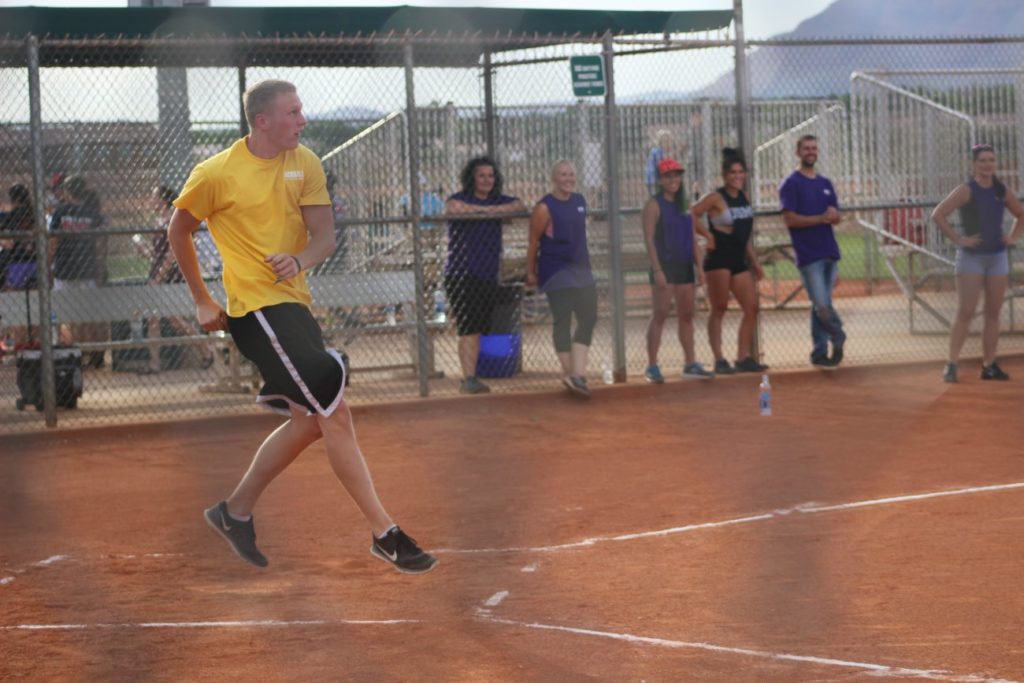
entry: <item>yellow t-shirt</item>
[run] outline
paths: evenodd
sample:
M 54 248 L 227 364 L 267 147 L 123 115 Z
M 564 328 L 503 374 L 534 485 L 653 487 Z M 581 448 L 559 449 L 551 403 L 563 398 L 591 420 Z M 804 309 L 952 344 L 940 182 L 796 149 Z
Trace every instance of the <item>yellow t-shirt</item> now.
M 325 176 L 319 158 L 305 146 L 283 152 L 273 159 L 263 159 L 251 154 L 243 137 L 224 151 L 198 164 L 193 170 L 180 195 L 174 202 L 175 207 L 187 211 L 198 220 L 205 220 L 223 261 L 223 281 L 228 300 L 226 310 L 229 316 L 238 317 L 267 306 L 295 301 L 310 306 L 311 298 L 304 274 L 276 284 L 274 270 L 264 260 L 267 255 L 278 253 L 297 254 L 307 246 L 308 236 L 301 212 L 301 206 L 330 205 Z

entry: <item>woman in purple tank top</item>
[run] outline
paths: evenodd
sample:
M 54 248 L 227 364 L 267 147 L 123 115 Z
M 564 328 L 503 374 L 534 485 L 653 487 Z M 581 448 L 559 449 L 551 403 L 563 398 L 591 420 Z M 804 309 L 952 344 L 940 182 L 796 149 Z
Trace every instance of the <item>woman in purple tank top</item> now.
M 538 202 L 531 215 L 527 256 L 527 287 L 539 287 L 547 296 L 553 316 L 553 342 L 564 375 L 563 382 L 572 395 L 586 400 L 590 395 L 586 379 L 587 358 L 597 317 L 597 302 L 595 284 L 591 271 L 586 234 L 587 207 L 584 197 L 576 192 L 576 168 L 568 161 L 560 160 L 552 168 L 552 191 Z M 570 329 L 574 315 L 576 319 L 575 333 Z
M 983 362 L 981 380 L 1008 380 L 1009 376 L 995 363 L 1001 311 L 1009 281 L 1010 265 L 1007 248 L 1015 245 L 1024 227 L 1021 219 L 1024 209 L 1015 194 L 995 177 L 996 157 L 992 145 L 980 144 L 972 148 L 973 169 L 972 178 L 952 191 L 934 210 L 931 218 L 948 239 L 958 246 L 955 269 L 958 295 L 958 310 L 951 329 L 949 355 L 943 376 L 944 382 L 953 383 L 958 381 L 958 360 L 983 289 L 985 293 L 984 318 L 982 341 Z M 1006 208 L 1015 217 L 1010 235 L 1004 235 L 1002 226 Z M 958 209 L 960 213 L 962 231 L 958 233 L 947 220 Z
M 660 192 L 647 200 L 642 213 L 642 221 L 646 248 L 651 264 L 649 278 L 652 289 L 652 313 L 647 332 L 648 367 L 645 371 L 645 380 L 658 384 L 665 382 L 657 360 L 664 324 L 672 310 L 674 299 L 678 325 L 678 336 L 683 349 L 685 362 L 682 373 L 684 378 L 710 379 L 715 376 L 695 360 L 693 319 L 695 286 L 703 284 L 702 256 L 695 240 L 694 231 L 695 227 L 687 207 L 686 192 L 682 182 L 683 168 L 675 159 L 665 158 L 658 165 Z M 707 239 L 708 235 L 705 229 L 700 232 Z

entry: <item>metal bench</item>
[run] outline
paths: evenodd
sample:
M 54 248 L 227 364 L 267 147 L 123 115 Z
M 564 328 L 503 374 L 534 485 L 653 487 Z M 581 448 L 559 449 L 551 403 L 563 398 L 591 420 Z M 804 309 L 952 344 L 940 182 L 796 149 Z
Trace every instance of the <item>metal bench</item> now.
M 114 284 L 90 289 L 55 290 L 51 292 L 51 306 L 61 324 L 104 323 L 152 316 L 194 318 L 195 308 L 189 289 L 185 283 L 147 285 L 138 283 Z M 415 310 L 415 279 L 412 270 L 360 273 L 326 274 L 307 276 L 315 308 L 347 308 L 361 306 L 385 306 L 401 304 L 408 310 Z M 172 345 L 221 344 L 230 352 L 228 376 L 218 383 L 224 391 L 246 391 L 247 379 L 242 378 L 241 361 L 229 335 L 203 335 L 79 343 L 83 351 L 100 351 Z M 342 332 L 350 342 L 363 334 L 405 333 L 410 338 L 410 360 L 409 364 L 353 368 L 359 372 L 405 368 L 417 369 L 418 359 L 415 321 L 409 320 L 394 324 L 349 325 L 337 330 L 327 329 L 324 333 Z M 28 323 L 25 292 L 2 292 L 0 296 L 0 310 L 3 326 L 23 326 Z M 215 300 L 225 301 L 223 286 L 219 281 L 206 283 Z M 28 297 L 34 323 L 38 315 L 38 291 L 31 291 Z M 433 344 L 429 342 L 428 373 L 434 374 Z M 443 323 L 429 322 L 428 330 L 435 332 L 444 328 Z

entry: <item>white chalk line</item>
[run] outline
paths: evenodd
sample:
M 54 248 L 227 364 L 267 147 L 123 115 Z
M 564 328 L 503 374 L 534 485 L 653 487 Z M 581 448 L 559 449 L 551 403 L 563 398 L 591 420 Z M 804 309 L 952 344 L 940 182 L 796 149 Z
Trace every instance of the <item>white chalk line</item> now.
M 399 619 L 376 620 L 344 619 L 317 619 L 313 620 L 229 620 L 207 621 L 164 622 L 100 623 L 83 624 L 68 623 L 46 624 L 23 624 L 0 626 L 0 630 L 9 631 L 59 631 L 105 629 L 188 629 L 211 628 L 274 628 L 304 626 L 346 626 L 418 624 L 421 620 Z
M 516 621 L 492 616 L 487 611 L 477 610 L 478 618 L 489 622 L 532 629 L 562 632 L 622 641 L 636 644 L 678 649 L 690 649 L 760 658 L 775 661 L 787 661 L 863 670 L 875 676 L 888 677 L 914 677 L 932 680 L 972 683 L 1017 683 L 1006 679 L 996 679 L 974 674 L 962 675 L 939 669 L 917 669 L 813 656 L 799 655 L 717 645 L 708 643 L 681 641 L 605 631 L 556 625 Z
M 62 554 L 57 554 L 36 562 L 31 563 L 25 567 L 6 570 L 15 575 L 21 575 L 33 568 L 45 568 L 63 562 L 73 562 L 77 560 L 70 555 Z M 176 557 L 185 557 L 185 553 L 173 553 L 153 552 L 138 554 L 114 554 L 102 555 L 100 559 L 109 560 L 124 560 L 157 559 Z M 0 577 L 0 586 L 10 585 L 17 577 L 9 575 Z
M 24 574 L 32 568 L 45 568 L 57 563 L 66 561 L 71 558 L 67 555 L 60 554 L 50 556 L 42 560 L 30 564 L 23 568 L 9 569 L 14 575 L 0 577 L 0 586 L 4 586 L 9 585 L 15 581 L 17 575 Z
M 554 552 L 588 547 L 599 543 L 628 541 L 656 537 L 661 537 L 696 531 L 764 521 L 785 517 L 795 514 L 812 514 L 894 504 L 945 497 L 1011 490 L 1024 489 L 1024 482 L 962 488 L 958 489 L 888 497 L 839 504 L 825 505 L 812 502 L 770 512 L 720 521 L 686 525 L 657 530 L 610 536 L 599 536 L 568 543 L 528 547 L 457 549 L 448 548 L 431 551 L 435 553 L 462 554 L 477 554 L 523 552 Z
M 509 591 L 505 590 L 497 592 L 485 601 L 485 606 L 490 607 L 496 607 L 509 595 Z

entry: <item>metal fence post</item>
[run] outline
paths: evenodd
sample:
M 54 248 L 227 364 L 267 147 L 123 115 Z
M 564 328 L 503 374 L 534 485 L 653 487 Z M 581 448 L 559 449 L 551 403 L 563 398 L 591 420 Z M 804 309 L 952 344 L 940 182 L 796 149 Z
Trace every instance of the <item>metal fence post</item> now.
M 626 382 L 625 307 L 624 282 L 622 246 L 622 222 L 620 212 L 620 196 L 618 146 L 618 116 L 615 98 L 614 75 L 614 45 L 611 33 L 606 31 L 603 40 L 603 51 L 606 80 L 605 119 L 606 170 L 608 199 L 608 213 L 609 285 L 611 290 L 613 307 L 613 324 L 614 378 L 616 383 Z
M 733 0 L 734 28 L 734 45 L 736 112 L 739 149 L 749 154 L 748 165 L 754 161 L 753 156 L 747 152 L 752 149 L 751 128 L 750 91 L 743 18 L 742 0 Z
M 759 185 L 754 150 L 754 141 L 751 134 L 751 96 L 746 55 L 742 0 L 733 0 L 734 44 L 734 73 L 736 100 L 736 112 L 738 139 L 738 148 L 746 155 L 748 167 L 748 183 L 754 183 L 756 189 Z M 760 357 L 761 328 L 763 316 L 758 315 L 751 348 L 752 357 L 756 359 Z M 755 203 L 759 195 L 756 190 L 754 195 Z
M 238 66 L 238 88 L 239 98 L 238 102 L 239 108 L 239 123 L 240 137 L 244 137 L 248 135 L 249 129 L 247 120 L 244 109 L 244 95 L 247 88 L 246 77 L 246 65 L 243 63 Z
M 158 126 L 161 145 L 165 151 L 161 156 L 159 164 L 159 184 L 178 190 L 183 187 L 192 166 L 192 144 L 190 126 L 190 114 L 186 68 L 158 66 L 156 71 L 158 106 Z
M 55 377 L 53 343 L 50 333 L 51 307 L 49 284 L 48 244 L 44 210 L 45 203 L 44 184 L 40 73 L 38 38 L 31 34 L 26 41 L 29 85 L 30 123 L 34 211 L 34 227 L 38 270 L 38 335 L 42 350 L 41 378 L 46 427 L 57 427 Z
M 495 129 L 495 115 L 493 93 L 493 72 L 490 51 L 485 51 L 483 57 L 483 79 L 485 112 L 484 113 L 485 139 L 487 155 L 493 159 L 497 159 L 496 154 Z
M 419 137 L 414 86 L 414 57 L 412 44 L 408 38 L 403 46 L 407 110 L 406 117 L 408 147 L 409 191 L 409 209 L 413 246 L 415 287 L 415 306 L 419 391 L 421 397 L 429 396 L 428 376 L 430 369 L 428 365 L 429 347 L 428 332 L 426 326 L 426 309 L 424 295 L 424 264 L 420 220 L 422 211 L 419 182 Z

